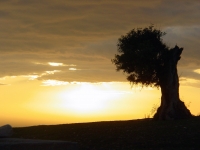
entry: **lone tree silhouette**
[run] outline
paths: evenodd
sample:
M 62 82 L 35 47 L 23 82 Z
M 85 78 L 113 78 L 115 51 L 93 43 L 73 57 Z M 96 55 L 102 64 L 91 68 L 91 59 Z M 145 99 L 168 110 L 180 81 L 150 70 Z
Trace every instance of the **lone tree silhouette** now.
M 143 86 L 160 87 L 162 96 L 161 97 L 161 102 L 160 106 L 157 111 L 153 117 L 156 120 L 162 120 L 181 119 L 188 118 L 192 116 L 190 112 L 186 107 L 184 103 L 180 100 L 179 95 L 179 80 L 177 72 L 177 64 L 181 57 L 180 56 L 184 48 L 175 47 L 170 49 L 163 41 L 162 38 L 166 33 L 156 29 L 155 30 L 154 26 L 148 26 L 150 27 L 134 29 L 129 32 L 125 35 L 123 35 L 119 38 L 117 46 L 118 48 L 118 54 L 116 54 L 114 59 L 110 60 L 116 65 L 116 70 L 118 71 L 122 70 L 127 75 L 127 79 L 132 85 L 136 85 L 140 84 Z

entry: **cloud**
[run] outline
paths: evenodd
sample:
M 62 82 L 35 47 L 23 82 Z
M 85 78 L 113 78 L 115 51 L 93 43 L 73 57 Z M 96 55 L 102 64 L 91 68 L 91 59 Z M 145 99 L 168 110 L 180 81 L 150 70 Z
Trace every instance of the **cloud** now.
M 194 72 L 200 74 L 200 69 L 195 69 Z
M 198 80 L 191 78 L 180 78 L 180 82 L 181 86 L 189 86 L 193 87 L 200 88 L 200 80 Z
M 61 63 L 53 62 L 49 62 L 47 63 L 51 66 L 77 66 L 73 64 L 68 65 Z
M 150 1 L 144 0 L 138 1 L 126 0 L 122 1 L 112 0 L 107 1 L 105 0 L 95 1 L 91 0 L 85 1 L 46 0 L 42 1 L 36 0 L 8 0 L 6 1 L 1 1 L 0 10 L 1 25 L 0 26 L 0 77 L 9 76 L 26 76 L 31 79 L 46 80 L 53 80 L 67 82 L 78 81 L 82 82 L 125 81 L 126 76 L 115 71 L 115 67 L 110 61 L 114 56 L 117 51 L 117 40 L 121 35 L 125 34 L 133 28 L 144 27 L 153 23 L 156 27 L 168 32 L 164 40 L 171 48 L 176 44 L 184 48 L 183 54 L 178 66 L 184 77 L 190 77 L 195 79 L 199 78 L 197 73 L 192 71 L 198 69 L 200 53 L 198 49 L 200 37 L 199 33 L 200 31 L 200 9 L 199 11 L 200 4 L 198 0 L 189 1 L 187 0 L 178 1 L 166 0 L 154 0 Z M 55 73 L 54 70 L 61 70 Z
M 75 68 L 69 68 L 69 70 L 74 71 L 78 69 Z
M 42 82 L 42 86 L 55 86 L 66 85 L 70 83 L 66 82 L 55 80 L 45 80 Z

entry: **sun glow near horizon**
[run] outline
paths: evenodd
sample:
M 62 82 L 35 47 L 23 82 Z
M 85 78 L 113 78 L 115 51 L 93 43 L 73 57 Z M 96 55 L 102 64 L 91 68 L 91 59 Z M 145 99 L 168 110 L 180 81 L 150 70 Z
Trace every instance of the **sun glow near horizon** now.
M 68 84 L 68 87 L 70 86 L 70 88 L 65 87 L 55 92 L 55 90 L 53 95 L 49 94 L 48 99 L 49 100 L 43 100 L 43 102 L 38 102 L 38 97 L 45 97 L 49 91 L 43 92 L 36 96 L 32 102 L 28 104 L 30 108 L 34 109 L 38 111 L 54 112 L 62 114 L 68 113 L 76 115 L 83 115 L 90 116 L 100 114 L 108 113 L 108 109 L 112 109 L 112 103 L 118 99 L 122 98 L 124 95 L 124 93 L 115 89 L 112 88 L 109 83 L 93 84 L 95 83 L 84 83 L 78 82 L 77 84 L 73 83 L 72 84 Z M 38 103 L 45 103 L 42 105 L 38 106 Z
M 126 120 L 142 118 L 151 111 L 152 106 L 155 104 L 160 104 L 160 89 L 149 88 L 133 87 L 132 89 L 128 82 L 101 82 L 97 83 L 83 82 L 68 82 L 53 80 L 39 81 L 41 80 L 30 80 L 23 76 L 18 76 L 14 77 L 6 77 L 2 80 L 5 84 L 4 86 L 0 86 L 1 90 L 1 102 L 0 109 L 3 112 L 0 114 L 1 124 L 9 123 L 14 126 L 27 126 L 41 124 L 57 124 L 66 123 L 87 122 L 113 120 Z M 191 100 L 191 105 L 189 108 L 193 114 L 199 113 L 198 100 L 196 97 L 199 93 L 198 88 L 192 87 L 188 87 L 188 82 L 191 80 L 184 80 L 179 83 L 186 86 L 180 86 L 180 97 L 187 105 Z
M 142 118 L 147 111 L 145 110 L 152 105 L 147 103 L 154 103 L 151 99 L 158 100 L 154 97 L 160 96 L 155 94 L 154 94 L 152 98 L 152 94 L 147 92 L 146 95 L 141 95 L 140 90 L 136 89 L 132 89 L 128 83 L 112 82 L 91 83 L 85 82 L 78 82 L 63 84 L 57 84 L 55 80 L 51 85 L 45 86 L 39 86 L 32 96 L 22 102 L 18 101 L 20 103 L 19 108 L 14 109 L 18 112 L 13 112 L 11 116 L 9 113 L 10 118 L 16 118 L 20 116 L 21 117 L 14 121 L 17 126 L 21 126 L 20 123 L 31 125 L 35 122 L 34 124 L 48 124 L 65 123 L 88 122 L 98 121 L 113 120 L 129 120 L 135 118 Z M 151 100 L 147 99 L 146 104 L 148 105 L 144 105 L 140 102 L 144 100 L 147 95 Z M 31 120 L 26 123 L 23 123 L 31 116 Z M 152 92 L 148 89 L 147 91 Z M 54 82 L 54 86 L 52 85 Z M 17 115 L 17 117 L 14 116 Z

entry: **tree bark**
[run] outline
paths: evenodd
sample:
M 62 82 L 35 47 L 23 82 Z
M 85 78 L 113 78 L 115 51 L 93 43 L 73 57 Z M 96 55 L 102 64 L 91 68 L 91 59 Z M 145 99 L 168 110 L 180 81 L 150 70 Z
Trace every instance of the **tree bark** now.
M 177 72 L 177 64 L 180 59 L 180 56 L 182 52 L 183 48 L 178 48 L 180 47 L 176 46 L 174 48 L 169 51 L 169 56 L 167 65 L 166 65 L 164 73 L 161 74 L 160 80 L 161 94 L 162 94 L 161 99 L 161 104 L 153 118 L 156 120 L 172 120 L 189 118 L 192 116 L 190 112 L 186 107 L 184 103 L 184 102 L 181 101 L 179 97 L 179 80 Z

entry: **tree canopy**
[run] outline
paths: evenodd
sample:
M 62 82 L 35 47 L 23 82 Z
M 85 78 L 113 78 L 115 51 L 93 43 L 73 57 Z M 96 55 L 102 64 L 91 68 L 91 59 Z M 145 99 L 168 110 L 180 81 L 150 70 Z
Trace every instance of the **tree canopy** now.
M 169 52 L 170 50 L 163 41 L 162 37 L 166 34 L 166 33 L 154 28 L 154 26 L 148 26 L 150 27 L 134 29 L 127 33 L 126 35 L 122 35 L 118 40 L 117 48 L 118 52 L 119 53 L 115 55 L 115 58 L 111 60 L 116 66 L 117 71 L 123 70 L 122 71 L 127 74 L 127 80 L 131 82 L 133 84 L 140 84 L 144 86 L 159 86 L 160 84 L 160 77 L 165 75 L 164 74 L 166 73 L 167 69 L 166 69 L 169 57 Z
M 179 95 L 179 80 L 177 70 L 177 64 L 181 57 L 180 57 L 183 50 L 184 49 L 177 46 L 171 49 L 163 42 L 162 37 L 166 34 L 159 30 L 154 28 L 153 26 L 148 26 L 150 27 L 134 29 L 119 38 L 117 46 L 118 53 L 112 61 L 116 66 L 117 71 L 123 70 L 123 72 L 127 74 L 127 80 L 134 84 L 140 84 L 143 86 L 160 86 L 162 95 L 161 96 L 161 104 L 154 116 L 154 120 L 165 120 L 178 119 L 189 118 L 192 116 L 190 112 L 186 107 L 184 103 L 180 100 Z

